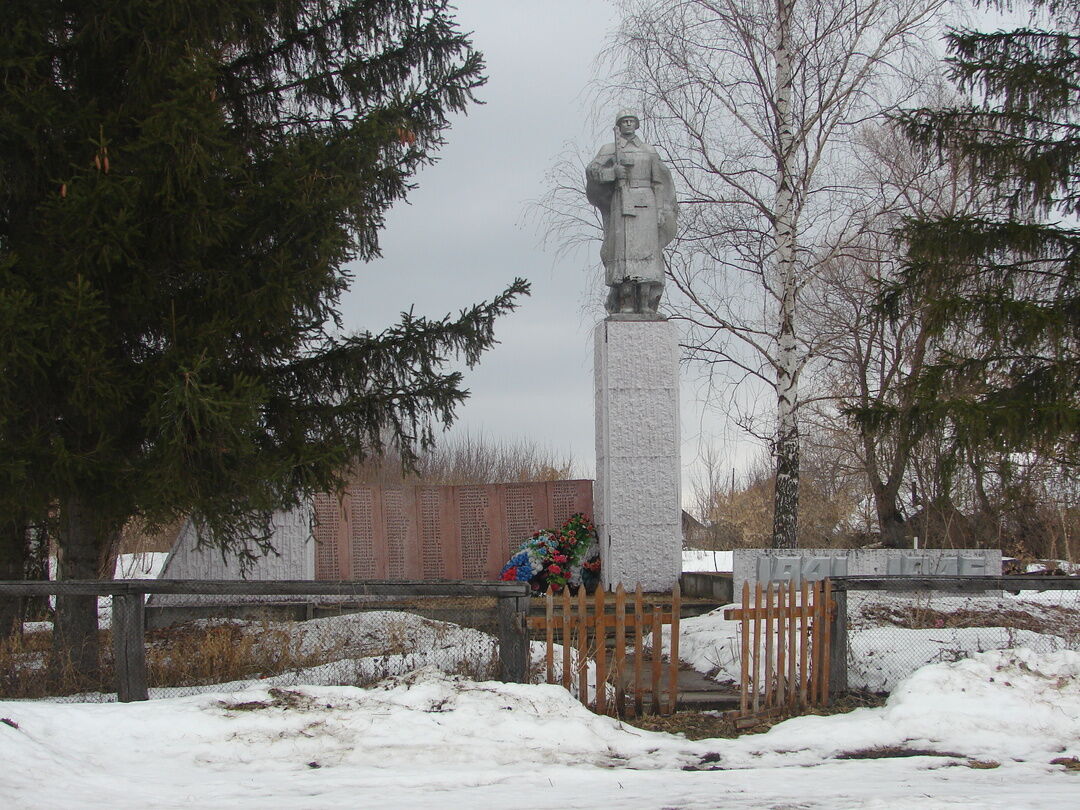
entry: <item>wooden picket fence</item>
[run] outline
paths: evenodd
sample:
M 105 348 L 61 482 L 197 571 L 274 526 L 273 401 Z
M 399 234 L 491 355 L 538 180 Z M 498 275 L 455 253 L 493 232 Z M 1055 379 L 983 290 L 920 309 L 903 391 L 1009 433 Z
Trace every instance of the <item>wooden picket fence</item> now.
M 565 588 L 559 595 L 549 589 L 545 596 L 545 615 L 528 619 L 529 630 L 542 631 L 546 644 L 546 682 L 560 683 L 583 703 L 598 713 L 625 717 L 642 716 L 646 707 L 646 691 L 649 695 L 648 708 L 654 714 L 674 713 L 678 692 L 680 591 L 677 584 L 670 597 L 670 608 L 654 601 L 645 602 L 640 583 L 630 598 L 621 583 L 611 595 L 599 587 L 591 597 L 581 588 L 573 598 Z M 670 626 L 670 655 L 667 664 L 662 659 L 663 625 Z M 652 634 L 648 651 L 644 641 L 646 633 Z
M 757 583 L 751 591 L 748 581 L 743 584 L 740 608 L 725 610 L 725 619 L 740 621 L 741 654 L 740 709 L 735 713 L 737 725 L 747 725 L 765 716 L 797 713 L 811 707 L 826 705 L 829 695 L 831 625 L 836 609 L 830 580 L 810 583 L 804 580 L 799 588 L 793 582 L 763 585 Z

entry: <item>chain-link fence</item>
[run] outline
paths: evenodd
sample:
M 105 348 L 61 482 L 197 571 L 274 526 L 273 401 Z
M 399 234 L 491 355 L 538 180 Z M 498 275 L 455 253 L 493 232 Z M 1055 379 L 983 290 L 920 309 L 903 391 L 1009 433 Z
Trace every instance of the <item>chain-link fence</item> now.
M 255 685 L 283 687 L 300 684 L 365 686 L 386 677 L 429 668 L 477 679 L 521 680 L 526 673 L 525 586 L 487 583 L 307 583 L 315 593 L 304 593 L 304 583 L 228 583 L 165 581 L 123 582 L 83 584 L 81 591 L 113 589 L 115 596 L 99 597 L 99 630 L 88 639 L 89 648 L 65 655 L 55 643 L 53 621 L 25 622 L 21 632 L 0 640 L 0 699 L 39 699 L 99 701 L 179 696 L 209 691 L 236 691 Z M 28 587 L 28 583 L 0 583 L 0 600 Z M 34 583 L 62 594 L 72 583 Z M 272 593 L 280 585 L 287 586 L 284 593 Z M 235 592 L 219 593 L 227 585 Z
M 925 664 L 956 661 L 984 651 L 1024 647 L 1040 652 L 1080 649 L 1080 577 L 1005 577 L 839 578 L 834 581 L 841 609 L 847 606 L 841 625 L 843 638 L 834 640 L 846 644 L 846 688 L 890 693 L 900 681 Z

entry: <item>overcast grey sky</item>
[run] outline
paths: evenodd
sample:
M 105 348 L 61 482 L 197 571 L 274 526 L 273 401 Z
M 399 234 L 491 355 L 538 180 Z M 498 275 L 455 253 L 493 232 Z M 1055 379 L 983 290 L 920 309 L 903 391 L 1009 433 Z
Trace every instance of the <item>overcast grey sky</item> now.
M 615 10 L 607 0 L 459 0 L 458 21 L 485 55 L 489 82 L 478 93 L 484 103 L 457 117 L 436 165 L 420 172 L 408 205 L 400 204 L 391 211 L 381 241 L 384 258 L 356 268 L 356 282 L 342 304 L 346 328 L 378 330 L 396 321 L 399 312 L 414 306 L 417 313 L 437 318 L 493 296 L 518 275 L 532 282 L 533 295 L 496 325 L 497 345 L 465 379 L 471 393 L 451 434 L 466 431 L 496 440 L 534 442 L 561 457 L 572 456 L 578 475 L 593 477 L 595 468 L 591 331 L 604 314 L 597 242 L 588 253 L 559 258 L 553 249 L 543 250 L 534 224 L 526 223 L 527 204 L 545 194 L 545 174 L 572 141 L 588 156 L 612 136 L 607 111 L 594 111 L 589 90 L 596 59 L 616 21 Z M 719 400 L 703 407 L 700 380 L 684 368 L 681 404 L 683 501 L 687 505 L 701 441 L 713 441 L 720 451 L 720 468 L 743 467 L 757 449 L 724 414 Z M 983 27 L 993 28 L 1017 22 L 980 10 L 976 16 Z
M 460 410 L 454 433 L 465 430 L 499 440 L 527 440 L 573 458 L 578 474 L 592 478 L 595 467 L 591 331 L 604 314 L 602 297 L 606 290 L 595 278 L 599 241 L 591 255 L 557 259 L 554 250 L 543 250 L 534 225 L 524 222 L 527 203 L 544 195 L 544 175 L 569 140 L 584 145 L 590 153 L 612 136 L 606 121 L 593 127 L 588 87 L 596 57 L 615 22 L 614 10 L 606 0 L 461 0 L 457 19 L 486 57 L 489 82 L 478 94 L 485 104 L 456 119 L 438 163 L 420 173 L 408 205 L 399 204 L 390 213 L 381 241 L 383 258 L 356 268 L 356 281 L 342 304 L 346 328 L 378 330 L 396 321 L 399 312 L 413 306 L 418 314 L 441 316 L 496 295 L 518 274 L 532 282 L 533 295 L 496 325 L 497 345 L 465 379 L 472 396 Z M 687 470 L 697 454 L 699 411 L 691 385 L 685 386 L 682 404 L 683 466 Z M 689 479 L 684 473 L 684 503 Z

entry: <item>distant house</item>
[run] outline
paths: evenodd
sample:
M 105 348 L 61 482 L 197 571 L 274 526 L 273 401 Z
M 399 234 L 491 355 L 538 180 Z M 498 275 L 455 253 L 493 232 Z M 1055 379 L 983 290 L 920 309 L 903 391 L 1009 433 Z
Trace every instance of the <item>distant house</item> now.
M 682 517 L 681 522 L 682 528 L 683 548 L 701 548 L 703 543 L 707 542 L 709 531 L 707 527 L 685 510 L 682 510 Z

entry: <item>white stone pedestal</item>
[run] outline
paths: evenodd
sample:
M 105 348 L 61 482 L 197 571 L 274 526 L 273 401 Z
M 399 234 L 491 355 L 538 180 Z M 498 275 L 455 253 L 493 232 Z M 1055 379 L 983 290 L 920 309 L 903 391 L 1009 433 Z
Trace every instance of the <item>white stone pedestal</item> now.
M 679 424 L 679 352 L 675 325 L 665 320 L 617 318 L 600 322 L 594 332 L 595 351 L 596 485 L 594 492 L 595 521 L 601 550 L 603 587 L 611 590 L 621 582 L 629 592 L 640 582 L 646 591 L 670 591 L 681 573 L 680 437 Z

